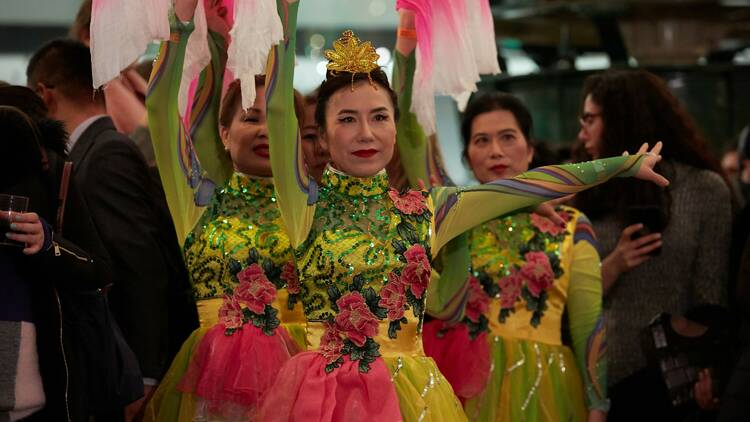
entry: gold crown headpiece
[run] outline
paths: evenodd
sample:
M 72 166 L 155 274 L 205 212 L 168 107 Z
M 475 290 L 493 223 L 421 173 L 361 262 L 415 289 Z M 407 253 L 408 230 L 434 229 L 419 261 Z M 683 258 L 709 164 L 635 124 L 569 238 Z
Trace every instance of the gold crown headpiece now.
M 335 75 L 341 72 L 347 72 L 352 74 L 352 91 L 353 89 L 354 76 L 358 73 L 363 73 L 367 74 L 371 85 L 375 87 L 369 72 L 379 68 L 377 62 L 379 56 L 369 41 L 363 42 L 350 30 L 347 30 L 342 33 L 341 37 L 333 42 L 333 50 L 325 50 L 325 56 L 329 61 L 327 68 Z

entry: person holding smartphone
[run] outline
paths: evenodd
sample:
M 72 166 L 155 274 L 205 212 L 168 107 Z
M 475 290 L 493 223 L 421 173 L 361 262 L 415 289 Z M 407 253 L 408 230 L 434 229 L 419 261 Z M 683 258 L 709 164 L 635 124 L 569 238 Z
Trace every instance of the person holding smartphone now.
M 622 183 L 616 181 L 580 194 L 574 200 L 575 206 L 590 217 L 602 248 L 602 279 L 605 296 L 604 307 L 608 334 L 609 377 L 612 405 L 610 418 L 617 419 L 618 399 L 618 384 L 647 363 L 638 340 L 638 334 L 660 311 L 679 316 L 700 303 L 724 304 L 725 300 L 732 218 L 732 208 L 729 185 L 721 175 L 719 163 L 709 152 L 707 144 L 684 109 L 662 79 L 644 70 L 614 70 L 590 76 L 585 80 L 579 135 L 582 160 L 607 156 L 616 151 L 632 150 L 643 142 L 664 142 L 664 159 L 657 167 L 672 183 L 666 188 L 640 183 Z

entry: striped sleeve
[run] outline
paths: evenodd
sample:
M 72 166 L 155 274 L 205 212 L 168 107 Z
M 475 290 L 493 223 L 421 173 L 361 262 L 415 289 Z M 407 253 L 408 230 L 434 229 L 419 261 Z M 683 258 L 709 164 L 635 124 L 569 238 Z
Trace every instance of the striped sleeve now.
M 631 155 L 597 160 L 583 163 L 548 166 L 536 168 L 510 179 L 500 179 L 490 183 L 466 187 L 434 187 L 431 192 L 434 206 L 432 247 L 434 254 L 451 239 L 479 224 L 497 217 L 529 208 L 546 201 L 582 191 L 602 183 L 614 177 L 630 177 L 637 173 L 645 155 Z

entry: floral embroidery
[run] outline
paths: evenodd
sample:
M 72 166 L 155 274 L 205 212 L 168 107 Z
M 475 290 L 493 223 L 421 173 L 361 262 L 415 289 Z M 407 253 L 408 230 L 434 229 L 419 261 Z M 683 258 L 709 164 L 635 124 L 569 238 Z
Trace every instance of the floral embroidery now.
M 511 310 L 515 307 L 515 303 L 521 295 L 521 289 L 523 281 L 518 271 L 514 269 L 515 270 L 511 270 L 511 274 L 501 279 L 498 284 L 502 293 L 500 296 L 501 304 L 501 309 L 507 309 Z M 504 321 L 503 317 L 500 321 Z
M 327 364 L 333 364 L 339 361 L 343 362 L 342 358 L 343 354 L 344 343 L 334 323 L 326 323 L 326 329 L 320 343 L 320 352 L 326 360 Z
M 481 250 L 479 257 L 493 255 L 475 274 L 485 275 L 492 267 L 492 274 L 501 274 L 496 283 L 487 284 L 480 279 L 482 286 L 489 296 L 498 298 L 500 305 L 498 319 L 502 324 L 514 312 L 519 301 L 524 302 L 527 309 L 533 313 L 529 324 L 535 327 L 539 325 L 547 307 L 548 291 L 554 284 L 555 280 L 563 275 L 563 271 L 558 253 L 559 247 L 569 233 L 567 228 L 559 227 L 546 218 L 535 214 L 525 214 L 494 220 L 478 230 L 476 239 L 481 242 L 488 236 L 492 243 L 482 243 L 476 250 Z M 557 212 L 564 221 L 569 222 L 572 218 L 571 212 L 563 209 Z M 497 254 L 498 243 L 508 252 L 503 254 Z M 489 230 L 489 235 L 482 230 Z
M 328 290 L 328 294 L 331 301 L 333 310 L 337 312 L 337 316 L 329 318 L 326 334 L 328 337 L 325 343 L 335 342 L 326 350 L 320 352 L 330 357 L 334 356 L 336 340 L 332 336 L 338 337 L 343 343 L 339 358 L 329 362 L 325 369 L 327 373 L 343 364 L 343 355 L 348 355 L 352 361 L 359 361 L 359 371 L 365 373 L 369 371 L 371 363 L 379 356 L 379 344 L 372 339 L 378 334 L 379 321 L 387 316 L 387 311 L 378 305 L 380 298 L 372 287 L 364 288 L 364 278 L 359 275 L 354 277 L 353 281 L 349 288 L 349 293 L 342 294 L 336 285 L 331 285 Z
M 478 323 L 481 316 L 489 310 L 489 305 L 490 299 L 483 289 L 478 279 L 473 276 L 469 276 L 468 282 L 469 284 L 468 299 L 465 312 L 465 315 L 471 322 Z
M 230 257 L 229 268 L 237 284 L 230 295 L 226 295 L 219 311 L 220 322 L 225 326 L 225 335 L 231 335 L 245 324 L 250 323 L 259 328 L 267 335 L 273 335 L 275 329 L 279 326 L 278 311 L 271 306 L 276 296 L 278 286 L 271 282 L 268 276 L 270 272 L 278 277 L 279 270 L 269 259 L 264 260 L 262 265 L 258 263 L 259 255 L 255 249 L 251 249 L 247 261 L 247 265 L 244 269 L 241 263 Z
M 378 331 L 378 320 L 370 310 L 363 297 L 359 292 L 351 292 L 337 300 L 336 304 L 339 309 L 339 313 L 334 320 L 337 328 L 345 337 L 353 342 L 357 346 L 362 347 L 368 338 L 376 336 Z
M 235 330 L 240 328 L 243 324 L 243 313 L 239 303 L 234 296 L 225 296 L 223 303 L 219 310 L 219 320 L 224 325 L 227 330 Z
M 388 194 L 397 209 L 404 215 L 423 215 L 428 209 L 425 199 L 426 197 L 421 191 L 410 190 L 400 193 L 394 189 L 390 189 Z
M 416 299 L 421 299 L 428 285 L 430 277 L 431 267 L 424 247 L 418 243 L 410 247 L 403 255 L 408 263 L 402 271 L 402 275 L 401 279 L 405 285 L 409 286 L 410 291 Z
M 234 290 L 234 297 L 238 302 L 247 306 L 250 311 L 256 314 L 262 314 L 266 305 L 271 304 L 276 296 L 276 289 L 266 277 L 263 271 L 258 264 L 252 264 L 240 272 L 237 276 L 240 281 L 239 285 Z
M 525 254 L 526 263 L 521 268 L 521 275 L 526 282 L 526 287 L 532 296 L 538 298 L 542 292 L 551 286 L 554 281 L 554 277 L 548 256 L 543 252 L 529 252 Z
M 378 303 L 379 306 L 385 308 L 387 311 L 387 316 L 390 321 L 397 321 L 404 317 L 406 301 L 404 286 L 399 278 L 395 273 L 391 272 L 388 277 L 389 280 L 387 284 L 381 289 L 380 294 L 381 299 Z
M 545 217 L 539 215 L 533 212 L 530 216 L 530 220 L 534 227 L 538 229 L 541 233 L 547 233 L 553 236 L 556 236 L 566 232 L 566 227 L 561 227 L 553 222 L 549 219 Z
M 286 283 L 289 294 L 299 294 L 300 289 L 299 278 L 297 273 L 296 268 L 292 262 L 287 262 L 284 266 L 282 270 L 281 277 Z

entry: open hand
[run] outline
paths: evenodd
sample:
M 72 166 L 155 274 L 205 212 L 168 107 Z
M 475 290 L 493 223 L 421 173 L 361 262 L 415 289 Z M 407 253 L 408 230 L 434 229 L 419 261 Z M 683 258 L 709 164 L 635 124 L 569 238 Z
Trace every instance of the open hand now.
M 637 154 L 647 154 L 635 177 L 639 179 L 652 182 L 660 186 L 665 187 L 669 185 L 669 181 L 664 177 L 654 171 L 654 167 L 662 158 L 660 154 L 663 145 L 662 142 L 658 142 L 649 151 L 649 147 L 648 143 L 644 143 L 637 152 Z M 628 156 L 629 154 L 627 151 L 622 154 Z

